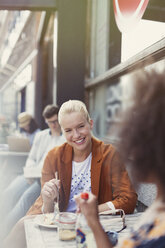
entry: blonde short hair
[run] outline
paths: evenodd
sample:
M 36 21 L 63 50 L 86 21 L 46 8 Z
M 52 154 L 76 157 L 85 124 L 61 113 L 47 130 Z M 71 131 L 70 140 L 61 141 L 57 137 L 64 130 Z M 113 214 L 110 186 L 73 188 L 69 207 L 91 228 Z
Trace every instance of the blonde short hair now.
M 68 101 L 63 103 L 59 111 L 58 115 L 58 119 L 60 126 L 61 124 L 61 120 L 64 115 L 67 114 L 74 112 L 78 112 L 82 113 L 87 120 L 89 122 L 91 118 L 90 117 L 85 104 L 81 101 L 77 100 L 70 100 Z

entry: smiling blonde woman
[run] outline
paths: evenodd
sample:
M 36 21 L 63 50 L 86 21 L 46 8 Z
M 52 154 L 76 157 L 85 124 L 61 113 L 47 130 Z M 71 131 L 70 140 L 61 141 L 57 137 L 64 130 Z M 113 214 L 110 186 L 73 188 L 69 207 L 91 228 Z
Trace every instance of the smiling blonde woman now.
M 99 208 L 99 212 L 111 209 L 119 208 L 123 209 L 126 213 L 132 213 L 136 204 L 137 196 L 132 186 L 126 170 L 121 160 L 119 155 L 113 146 L 105 144 L 92 136 L 93 121 L 91 119 L 84 103 L 77 100 L 69 100 L 61 106 L 58 117 L 62 130 L 67 142 L 61 146 L 55 148 L 49 152 L 46 158 L 42 172 L 42 190 L 41 195 L 30 210 L 28 214 L 36 214 L 53 212 L 55 201 L 59 191 L 60 199 L 59 206 L 61 211 L 76 212 L 76 206 L 74 196 L 83 191 L 90 191 L 98 197 Z M 55 172 L 58 171 L 59 180 L 55 179 Z

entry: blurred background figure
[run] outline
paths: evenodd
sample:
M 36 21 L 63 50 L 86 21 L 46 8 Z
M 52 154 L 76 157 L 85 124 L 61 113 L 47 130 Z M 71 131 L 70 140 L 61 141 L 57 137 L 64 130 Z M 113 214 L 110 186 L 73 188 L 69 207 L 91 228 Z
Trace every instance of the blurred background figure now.
M 22 168 L 24 165 L 33 142 L 35 136 L 40 130 L 36 122 L 32 116 L 28 113 L 26 112 L 22 112 L 17 117 L 20 130 L 16 129 L 16 125 L 12 122 L 6 120 L 8 119 L 3 116 L 0 119 L 0 152 L 1 150 L 0 157 L 0 196 L 3 191 L 11 182 L 14 178 L 21 174 L 22 174 Z M 23 139 L 19 138 L 23 137 Z
M 18 122 L 21 134 L 29 139 L 31 145 L 32 145 L 34 138 L 37 132 L 41 130 L 39 129 L 37 124 L 35 120 L 30 114 L 26 112 L 23 112 L 18 115 Z

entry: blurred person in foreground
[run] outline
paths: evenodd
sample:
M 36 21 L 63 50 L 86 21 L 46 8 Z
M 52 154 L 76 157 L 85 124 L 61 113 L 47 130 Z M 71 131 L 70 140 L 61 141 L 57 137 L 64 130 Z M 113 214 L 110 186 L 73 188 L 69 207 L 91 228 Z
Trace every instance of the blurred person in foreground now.
M 28 138 L 30 142 L 31 146 L 33 143 L 34 138 L 36 134 L 36 133 L 40 131 L 40 129 L 39 129 L 37 124 L 35 120 L 32 116 L 32 115 L 27 112 L 21 112 L 18 116 L 18 123 L 20 130 L 20 131 L 23 136 Z
M 65 139 L 61 132 L 60 126 L 58 122 L 58 114 L 59 108 L 54 105 L 47 105 L 43 111 L 43 117 L 49 128 L 39 132 L 35 136 L 33 144 L 24 168 L 24 175 L 19 176 L 13 181 L 12 181 L 4 191 L 1 197 L 0 208 L 0 217 L 1 221 L 0 226 L 0 239 L 2 240 L 8 233 L 18 220 L 24 216 L 35 201 L 39 197 L 41 189 L 40 181 L 41 173 L 45 158 L 49 150 L 64 143 Z M 25 177 L 28 176 L 28 178 Z
M 124 165 L 120 158 L 119 154 L 113 146 L 109 144 L 105 144 L 101 141 L 94 138 L 92 134 L 93 122 L 91 119 L 84 103 L 77 100 L 69 100 L 62 105 L 59 111 L 58 117 L 61 128 L 67 142 L 62 145 L 51 150 L 46 157 L 42 171 L 42 180 L 41 178 L 42 188 L 41 195 L 29 211 L 27 216 L 19 221 L 15 226 L 5 241 L 4 247 L 8 247 L 12 243 L 14 248 L 24 247 L 25 245 L 24 228 L 23 223 L 26 218 L 32 218 L 37 214 L 54 212 L 54 203 L 59 193 L 60 197 L 59 205 L 60 211 L 76 212 L 76 208 L 74 195 L 84 191 L 85 190 L 90 191 L 98 197 L 99 209 L 100 212 L 111 209 L 122 208 L 127 213 L 132 213 L 136 205 L 137 195 L 133 188 Z M 55 172 L 58 172 L 59 180 L 55 178 Z
M 153 183 L 157 185 L 157 199 L 153 203 L 140 218 L 135 230 L 120 244 L 115 247 L 124 248 L 161 248 L 165 247 L 165 71 L 161 72 L 153 71 L 140 71 L 134 78 L 135 87 L 134 104 L 125 114 L 125 118 L 123 120 L 120 135 L 121 140 L 120 147 L 120 151 L 125 162 L 129 164 L 135 184 L 140 182 L 149 183 Z M 94 195 L 89 193 L 89 199 L 85 202 L 80 196 L 76 197 L 76 202 L 80 210 L 85 216 L 89 225 L 93 232 L 98 248 L 109 248 L 113 246 L 108 239 L 100 224 L 98 216 L 97 199 Z M 129 158 L 131 158 L 131 162 L 130 164 Z

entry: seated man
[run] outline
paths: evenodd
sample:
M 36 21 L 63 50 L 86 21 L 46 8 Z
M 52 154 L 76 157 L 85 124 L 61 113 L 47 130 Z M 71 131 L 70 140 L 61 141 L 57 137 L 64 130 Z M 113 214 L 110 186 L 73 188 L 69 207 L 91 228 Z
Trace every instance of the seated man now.
M 32 147 L 27 160 L 24 170 L 26 173 L 17 177 L 4 191 L 1 198 L 0 209 L 1 222 L 0 227 L 1 225 L 0 236 L 1 238 L 5 237 L 10 230 L 19 219 L 25 215 L 28 210 L 35 201 L 40 194 L 41 188 L 40 182 L 41 170 L 43 166 L 44 160 L 49 150 L 55 147 L 64 143 L 65 139 L 63 135 L 61 135 L 61 130 L 60 126 L 58 122 L 58 115 L 59 107 L 52 105 L 47 105 L 43 112 L 43 116 L 49 128 L 44 130 L 37 133 Z M 30 171 L 32 178 L 25 178 Z

